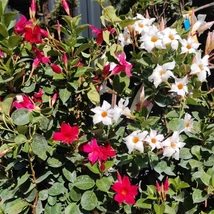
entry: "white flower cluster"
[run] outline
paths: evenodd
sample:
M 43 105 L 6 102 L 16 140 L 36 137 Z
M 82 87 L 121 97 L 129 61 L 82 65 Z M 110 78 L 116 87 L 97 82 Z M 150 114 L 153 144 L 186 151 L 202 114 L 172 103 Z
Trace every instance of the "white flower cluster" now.
M 129 102 L 128 99 L 128 98 L 125 100 L 121 98 L 117 105 L 113 106 L 115 107 L 113 109 L 110 104 L 106 101 L 104 99 L 102 106 L 98 106 L 90 110 L 96 114 L 93 117 L 93 123 L 96 124 L 100 122 L 101 122 L 105 125 L 112 125 L 115 120 L 116 123 L 121 116 L 122 115 L 126 115 L 124 116 L 129 117 L 130 113 L 130 109 L 127 107 Z
M 170 27 L 164 28 L 164 24 L 159 26 L 159 28 L 153 24 L 155 18 L 146 18 L 139 14 L 135 17 L 136 21 L 133 25 L 124 28 L 123 34 L 119 34 L 118 38 L 122 46 L 128 45 L 133 43 L 132 38 L 136 38 L 136 35 L 138 35 L 140 44 L 139 47 L 146 50 L 147 52 L 152 53 L 156 49 L 166 49 L 166 47 L 170 45 L 173 50 L 178 51 L 179 54 L 195 54 L 190 70 L 189 76 L 186 76 L 182 78 L 178 78 L 174 76 L 172 71 L 176 65 L 174 60 L 161 65 L 158 64 L 156 68 L 154 69 L 152 74 L 149 78 L 150 81 L 154 83 L 155 87 L 157 87 L 163 82 L 167 82 L 170 77 L 172 77 L 175 79 L 175 83 L 171 85 L 171 92 L 175 92 L 179 95 L 183 97 L 188 93 L 188 89 L 187 85 L 189 81 L 188 79 L 192 75 L 197 75 L 198 79 L 202 82 L 206 81 L 207 75 L 210 75 L 210 70 L 208 66 L 209 64 L 208 60 L 210 55 L 206 55 L 203 57 L 201 57 L 201 53 L 197 50 L 200 44 L 198 42 L 195 37 L 190 35 L 187 39 L 182 39 L 178 33 L 176 29 L 168 28 Z
M 176 131 L 169 137 L 164 140 L 164 136 L 162 134 L 158 134 L 156 130 L 150 130 L 150 133 L 147 131 L 136 130 L 126 137 L 124 138 L 124 142 L 127 146 L 129 154 L 130 153 L 135 149 L 143 153 L 144 151 L 144 146 L 148 144 L 151 148 L 151 152 L 155 149 L 159 149 L 163 150 L 163 156 L 166 157 L 172 157 L 177 160 L 179 159 L 179 153 L 180 149 L 184 147 L 186 143 L 180 142 L 179 138 L 179 134 L 182 132 L 189 132 L 192 130 L 193 126 L 193 120 L 190 115 L 186 113 L 184 119 L 183 119 L 185 123 L 185 127 L 184 129 L 180 131 Z

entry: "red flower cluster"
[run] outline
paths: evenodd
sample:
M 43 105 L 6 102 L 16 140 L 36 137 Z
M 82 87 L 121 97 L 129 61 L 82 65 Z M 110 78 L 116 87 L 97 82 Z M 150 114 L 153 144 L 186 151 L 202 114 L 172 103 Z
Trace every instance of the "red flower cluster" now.
M 115 33 L 115 29 L 111 29 L 109 26 L 105 28 L 101 29 L 99 29 L 95 27 L 92 25 L 90 25 L 90 29 L 91 28 L 93 33 L 97 36 L 96 40 L 99 45 L 101 45 L 104 39 L 103 38 L 103 32 L 105 31 L 109 31 L 110 34 L 114 34 Z
M 71 144 L 73 141 L 78 139 L 79 130 L 78 126 L 72 126 L 72 127 L 68 124 L 62 123 L 60 128 L 60 132 L 55 132 L 53 136 L 53 140 L 58 141 L 60 141 L 64 143 L 64 144 L 69 143 Z
M 83 151 L 87 153 L 89 153 L 88 156 L 89 161 L 93 164 L 98 161 L 101 165 L 101 170 L 103 170 L 105 169 L 105 165 L 104 165 L 108 158 L 113 157 L 116 155 L 116 151 L 114 151 L 110 145 L 109 143 L 107 146 L 99 146 L 96 139 L 92 139 L 91 142 L 92 143 L 87 143 L 87 144 L 83 146 Z
M 40 27 L 40 26 L 36 24 L 31 21 L 27 21 L 26 17 L 23 14 L 21 18 L 16 24 L 15 27 L 15 33 L 19 35 L 24 35 L 25 42 L 26 41 L 27 41 L 33 44 L 34 43 L 42 43 L 42 37 L 47 37 L 48 35 L 47 31 L 46 31 Z
M 114 199 L 116 201 L 120 204 L 123 202 L 126 202 L 128 204 L 135 204 L 135 200 L 134 198 L 138 193 L 138 191 L 137 191 L 139 187 L 135 185 L 131 185 L 129 178 L 126 176 L 123 177 L 123 179 L 119 173 L 117 174 L 118 180 L 119 181 L 114 184 L 113 184 L 111 188 L 116 192 Z

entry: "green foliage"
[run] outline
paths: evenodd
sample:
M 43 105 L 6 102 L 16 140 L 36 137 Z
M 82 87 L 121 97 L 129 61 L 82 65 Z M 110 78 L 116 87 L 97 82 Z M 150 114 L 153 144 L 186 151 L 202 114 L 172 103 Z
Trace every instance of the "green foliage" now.
M 181 38 L 187 38 L 188 33 L 178 25 L 176 30 L 180 36 L 177 49 L 173 49 L 168 43 L 162 48 L 154 47 L 148 51 L 146 42 L 141 41 L 146 35 L 146 30 L 143 36 L 135 29 L 140 18 L 134 16 L 139 8 L 152 10 L 156 2 L 160 7 L 164 1 L 138 1 L 126 17 L 122 15 L 112 6 L 107 6 L 100 0 L 102 11 L 101 19 L 104 29 L 94 29 L 97 40 L 83 38 L 80 33 L 89 27 L 88 23 L 80 26 L 81 17 L 62 16 L 64 24 L 57 29 L 56 25 L 47 27 L 47 35 L 32 35 L 29 42 L 26 33 L 36 26 L 41 28 L 40 21 L 32 18 L 30 27 L 22 33 L 17 32 L 14 19 L 15 14 L 5 12 L 7 1 L 0 1 L 0 159 L 1 163 L 0 182 L 0 213 L 18 214 L 37 213 L 57 214 L 104 213 L 157 213 L 213 213 L 214 175 L 213 163 L 214 159 L 213 90 L 203 92 L 198 74 L 191 74 L 195 53 L 181 53 L 182 49 Z M 168 62 L 175 62 L 175 68 L 171 69 L 173 74 L 156 85 L 152 75 L 156 68 Z M 187 91 L 183 95 L 173 90 L 172 85 L 176 83 L 176 78 L 187 77 L 187 84 L 178 87 L 187 87 Z M 127 193 L 136 203 L 125 200 L 119 205 L 117 202 L 118 197 L 127 197 Z M 129 38 L 123 37 L 124 29 L 128 31 L 131 43 L 123 45 L 121 41 L 128 42 Z M 133 185 L 137 186 L 137 194 L 128 192 Z M 156 133 L 160 138 L 160 146 L 155 141 Z M 150 24 L 155 28 L 159 25 L 150 20 Z M 36 42 L 32 40 L 40 36 L 42 41 Z M 109 116 L 110 124 L 105 123 L 105 118 Z M 115 183 L 118 193 L 111 188 Z M 112 103 L 103 110 L 103 104 Z M 156 35 L 165 33 L 157 29 Z M 91 143 L 97 141 L 97 147 Z M 156 73 L 158 78 L 162 73 Z

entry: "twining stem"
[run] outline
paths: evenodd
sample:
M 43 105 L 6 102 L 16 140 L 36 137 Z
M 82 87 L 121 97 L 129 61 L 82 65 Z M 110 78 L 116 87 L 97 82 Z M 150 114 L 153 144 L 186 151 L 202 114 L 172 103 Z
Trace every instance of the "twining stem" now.
M 32 212 L 34 214 L 36 214 L 36 208 L 38 201 L 38 190 L 37 181 L 35 173 L 33 166 L 31 156 L 30 158 L 30 154 L 28 151 L 28 157 L 30 165 L 31 172 L 33 180 L 35 184 L 36 190 L 37 190 L 34 202 L 32 208 L 33 209 Z
M 197 8 L 198 9 L 194 9 L 194 12 L 197 12 L 208 7 L 214 6 L 214 2 L 207 4 Z

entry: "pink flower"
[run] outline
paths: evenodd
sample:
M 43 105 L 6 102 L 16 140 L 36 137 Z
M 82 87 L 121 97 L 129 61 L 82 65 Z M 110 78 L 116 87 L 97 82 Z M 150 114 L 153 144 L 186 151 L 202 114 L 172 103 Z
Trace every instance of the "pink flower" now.
M 45 63 L 43 64 L 50 63 L 50 61 L 49 57 L 45 57 L 43 51 L 40 51 L 38 48 L 34 47 L 33 46 L 32 51 L 35 53 L 36 57 L 33 62 L 33 67 L 35 68 L 41 63 Z
M 54 72 L 58 74 L 62 73 L 62 68 L 56 64 L 51 64 L 51 67 Z
M 104 40 L 103 37 L 103 31 L 107 31 L 106 30 L 110 32 L 110 34 L 114 34 L 115 30 L 116 29 L 111 29 L 109 26 L 105 28 L 101 29 L 99 29 L 92 25 L 90 25 L 90 29 L 91 28 L 93 33 L 97 36 L 96 40 L 99 45 L 102 44 L 103 40 Z
M 24 34 L 25 28 L 27 21 L 26 17 L 23 15 L 22 15 L 20 20 L 16 23 L 14 30 L 16 34 Z
M 87 153 L 89 153 L 88 156 L 88 158 L 93 165 L 96 161 L 100 160 L 101 156 L 102 158 L 102 153 L 99 146 L 98 145 L 96 139 L 92 139 L 91 142 L 92 143 L 87 143 L 87 144 L 83 146 L 83 151 Z
M 43 90 L 40 88 L 38 93 L 35 93 L 33 96 L 33 101 L 36 102 L 40 102 L 41 104 L 42 100 Z
M 13 102 L 13 106 L 17 108 L 17 109 L 21 109 L 24 108 L 29 110 L 30 111 L 34 110 L 35 108 L 35 106 L 29 97 L 25 95 L 16 95 L 16 101 Z
M 114 183 L 111 188 L 116 192 L 116 195 L 114 196 L 114 200 L 118 202 L 120 205 L 122 202 L 126 202 L 128 204 L 135 204 L 135 197 L 138 193 L 138 191 L 137 191 L 139 187 L 135 185 L 131 185 L 129 178 L 126 176 L 125 175 L 122 179 L 121 176 L 118 172 L 117 176 L 118 178 L 118 182 Z
M 113 68 L 112 72 L 115 74 L 117 74 L 121 72 L 121 71 L 125 71 L 126 75 L 130 77 L 132 76 L 131 72 L 132 66 L 132 64 L 126 61 L 126 57 L 125 53 L 123 53 L 116 55 L 116 56 L 119 63 L 119 65 L 117 65 Z
M 72 127 L 68 124 L 62 123 L 60 128 L 60 132 L 55 132 L 53 136 L 53 140 L 58 141 L 60 141 L 64 143 L 64 144 L 69 143 L 71 144 L 73 141 L 78 139 L 78 137 L 79 131 L 78 126 L 72 126 Z
M 70 11 L 69 6 L 66 0 L 62 0 L 62 4 L 64 9 L 66 12 L 69 17 L 70 15 Z

